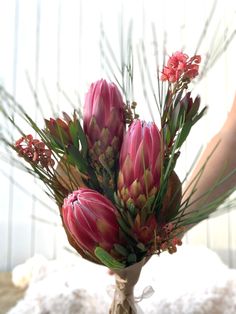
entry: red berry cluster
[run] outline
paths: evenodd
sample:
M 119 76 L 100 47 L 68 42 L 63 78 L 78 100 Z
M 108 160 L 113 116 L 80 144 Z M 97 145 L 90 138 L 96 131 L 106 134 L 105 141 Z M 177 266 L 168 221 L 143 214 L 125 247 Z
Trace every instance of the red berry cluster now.
M 182 242 L 180 238 L 179 237 L 183 232 L 184 234 L 184 229 L 182 230 L 179 229 L 181 228 L 175 229 L 173 224 L 171 223 L 167 223 L 169 224 L 164 225 L 160 231 L 157 237 L 156 249 L 159 255 L 162 252 L 167 250 L 171 255 L 177 251 L 177 246 L 181 246 L 182 244 Z
M 43 168 L 53 167 L 55 163 L 55 162 L 52 158 L 52 153 L 50 149 L 46 148 L 45 149 L 45 144 L 41 141 L 37 139 L 34 139 L 32 135 L 30 133 L 29 135 L 21 137 L 20 139 L 16 141 L 15 146 L 16 149 L 19 155 L 23 157 L 28 161 L 36 165 L 40 163 Z

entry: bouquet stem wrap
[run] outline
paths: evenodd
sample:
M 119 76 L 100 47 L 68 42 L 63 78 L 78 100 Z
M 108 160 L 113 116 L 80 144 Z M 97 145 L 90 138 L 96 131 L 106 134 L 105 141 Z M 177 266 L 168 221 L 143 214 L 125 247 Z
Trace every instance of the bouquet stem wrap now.
M 136 307 L 133 291 L 134 293 L 134 288 L 139 279 L 142 268 L 146 262 L 146 257 L 142 261 L 126 268 L 122 270 L 115 270 L 115 275 L 116 283 L 113 301 L 110 309 L 109 314 L 137 314 L 137 305 Z

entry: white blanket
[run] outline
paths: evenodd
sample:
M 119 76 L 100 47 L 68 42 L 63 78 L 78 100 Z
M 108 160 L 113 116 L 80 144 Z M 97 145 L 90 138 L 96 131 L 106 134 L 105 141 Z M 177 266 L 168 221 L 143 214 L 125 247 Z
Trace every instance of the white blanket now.
M 145 314 L 236 314 L 236 270 L 230 269 L 220 261 L 217 255 L 208 249 L 201 247 L 192 247 L 184 245 L 174 254 L 163 253 L 160 257 L 154 256 L 143 269 L 138 283 L 135 290 L 135 295 L 140 296 L 144 288 L 151 285 L 156 292 L 150 298 L 142 300 L 139 305 Z M 8 314 L 88 314 L 104 314 L 108 312 L 113 290 L 114 278 L 109 275 L 105 267 L 95 265 L 80 258 L 70 256 L 64 260 L 48 261 L 41 257 L 36 256 L 25 263 L 15 268 L 13 272 L 13 282 L 19 286 L 29 285 L 25 296 Z

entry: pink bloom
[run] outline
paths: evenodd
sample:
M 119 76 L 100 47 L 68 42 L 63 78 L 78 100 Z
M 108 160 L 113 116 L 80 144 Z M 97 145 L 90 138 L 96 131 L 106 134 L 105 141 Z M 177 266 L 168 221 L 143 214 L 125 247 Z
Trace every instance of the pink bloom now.
M 119 152 L 123 138 L 125 126 L 124 113 L 124 103 L 120 92 L 114 83 L 109 83 L 103 79 L 92 84 L 86 96 L 84 108 L 83 120 L 84 124 L 84 131 L 87 137 L 90 157 L 94 164 L 99 166 L 99 158 L 103 157 L 109 168 L 112 168 Z
M 170 83 L 174 83 L 180 79 L 181 77 L 185 78 L 192 79 L 198 75 L 199 65 L 201 61 L 201 56 L 197 55 L 196 55 L 191 58 L 188 57 L 188 55 L 178 51 L 173 54 L 172 55 L 167 62 L 167 66 L 164 66 L 163 70 L 161 73 L 161 78 L 159 78 L 163 81 L 169 81 Z
M 139 120 L 135 120 L 129 128 L 126 134 L 125 134 L 121 149 L 119 164 L 118 187 L 118 196 L 123 200 L 125 204 L 134 204 L 136 208 L 141 209 L 146 203 L 149 198 L 157 193 L 159 187 L 160 181 L 162 161 L 162 152 L 161 135 L 155 123 L 150 123 L 142 122 Z
M 187 78 L 192 79 L 194 78 L 199 74 L 198 69 L 199 71 L 199 65 L 195 64 L 190 64 L 186 70 L 185 73 L 185 77 L 189 77 Z
M 88 188 L 80 188 L 68 196 L 64 201 L 62 212 L 64 224 L 67 230 L 82 249 L 86 250 L 93 255 L 96 247 L 99 246 L 110 252 L 113 248 L 114 244 L 118 243 L 119 231 L 119 227 L 116 216 L 116 209 L 112 203 L 104 196 L 96 191 Z

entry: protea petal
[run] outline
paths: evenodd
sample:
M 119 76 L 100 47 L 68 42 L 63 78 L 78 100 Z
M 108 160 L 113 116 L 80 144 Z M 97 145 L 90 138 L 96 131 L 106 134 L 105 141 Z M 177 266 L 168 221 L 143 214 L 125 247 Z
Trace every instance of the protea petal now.
M 134 169 L 132 161 L 130 157 L 130 155 L 127 155 L 123 165 L 123 169 L 122 174 L 123 174 L 124 182 L 125 186 L 129 187 L 130 184 L 132 184 L 134 176 Z
M 150 161 L 149 150 L 147 146 L 144 143 L 144 141 L 142 141 L 136 153 L 136 157 L 134 161 L 134 175 L 135 179 L 137 177 L 141 178 L 143 175 L 145 171 L 145 169 L 149 169 L 150 165 Z M 144 147 L 146 146 L 146 148 Z
M 133 181 L 131 185 L 129 187 L 129 192 L 132 199 L 137 199 L 140 194 L 141 194 L 142 190 L 142 188 L 140 182 L 138 180 L 134 180 L 136 181 Z
M 142 126 L 141 121 L 137 120 L 135 121 L 134 121 L 127 133 L 127 141 L 129 142 L 126 147 L 130 153 L 132 160 L 134 161 L 135 158 L 141 142 L 142 140 Z
M 101 131 L 98 124 L 96 119 L 93 117 L 92 117 L 89 122 L 88 127 L 88 131 L 86 131 L 90 134 L 91 134 L 89 138 L 89 143 L 95 143 L 95 142 L 99 140 L 99 136 Z M 91 145 L 93 144 L 89 144 Z

